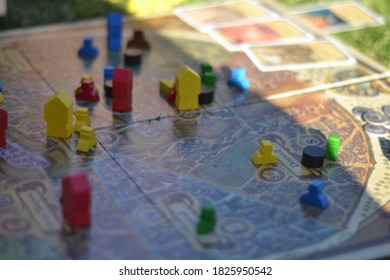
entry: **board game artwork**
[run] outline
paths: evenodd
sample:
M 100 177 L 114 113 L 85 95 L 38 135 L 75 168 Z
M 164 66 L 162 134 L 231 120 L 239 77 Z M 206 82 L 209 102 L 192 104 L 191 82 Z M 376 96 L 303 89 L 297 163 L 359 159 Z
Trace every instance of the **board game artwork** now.
M 278 68 L 261 70 L 247 51 L 229 51 L 210 35 L 207 22 L 215 12 L 208 6 L 207 18 L 196 18 L 195 8 L 186 14 L 208 28 L 201 32 L 173 13 L 143 18 L 126 18 L 111 14 L 110 23 L 105 19 L 81 23 L 0 33 L 0 79 L 1 87 L 0 156 L 0 259 L 326 259 L 341 258 L 360 259 L 385 257 L 389 253 L 390 199 L 389 129 L 390 103 L 389 74 L 383 66 L 340 44 L 345 63 L 332 64 L 332 58 L 321 57 L 322 68 L 298 60 L 305 48 L 294 47 L 294 57 L 288 56 L 291 45 L 275 44 L 272 49 L 293 61 L 297 67 L 286 67 L 286 62 L 270 61 Z M 256 1 L 256 11 L 283 20 L 285 13 L 271 1 Z M 312 44 L 333 44 L 320 34 L 313 34 L 297 21 L 293 24 L 310 36 Z M 243 1 L 242 11 L 248 11 L 252 2 Z M 120 29 L 106 29 L 111 25 L 122 24 Z M 269 61 L 273 58 L 264 51 L 262 55 Z M 306 44 L 298 40 L 295 45 Z

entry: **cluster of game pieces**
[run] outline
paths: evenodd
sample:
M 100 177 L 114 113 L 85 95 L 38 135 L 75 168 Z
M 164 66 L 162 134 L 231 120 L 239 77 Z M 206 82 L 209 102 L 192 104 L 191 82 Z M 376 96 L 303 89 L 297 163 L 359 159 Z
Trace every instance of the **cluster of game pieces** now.
M 195 110 L 199 108 L 199 96 L 201 89 L 201 79 L 198 73 L 193 69 L 188 66 L 182 66 L 176 75 L 174 81 L 170 80 L 160 80 L 160 90 L 165 96 L 168 102 L 174 102 L 178 111 Z
M 215 89 L 217 81 L 217 75 L 213 70 L 211 65 L 207 63 L 203 63 L 200 67 L 200 75 L 193 69 L 188 66 L 182 66 L 176 75 L 174 80 L 160 80 L 160 91 L 165 97 L 168 102 L 175 103 L 177 110 L 181 111 L 194 110 L 198 109 L 200 105 L 207 105 L 213 102 Z
M 90 127 L 89 112 L 87 108 L 76 108 L 76 121 L 74 127 L 72 123 L 73 105 L 72 101 L 65 91 L 58 91 L 46 100 L 44 107 L 44 118 L 47 124 L 47 136 L 62 138 L 70 138 L 73 130 L 80 133 L 79 142 L 78 140 L 77 150 L 83 152 L 88 152 L 91 148 L 97 144 L 94 129 Z
M 338 155 L 340 151 L 341 137 L 336 134 L 329 134 L 327 141 L 327 145 L 326 150 L 317 146 L 305 146 L 302 153 L 301 164 L 304 166 L 310 168 L 322 168 L 325 158 L 333 161 L 337 160 Z M 300 202 L 315 207 L 323 209 L 328 206 L 328 201 L 326 197 L 322 192 L 324 187 L 322 181 L 318 180 L 314 180 L 309 187 L 308 193 L 301 197 Z M 273 150 L 272 143 L 268 140 L 262 140 L 259 145 L 259 149 L 255 152 L 251 158 L 251 160 L 254 165 L 267 164 L 278 164 L 278 159 Z
M 370 108 L 360 106 L 353 108 L 352 113 L 357 117 L 358 117 L 365 122 L 367 122 L 363 125 L 363 129 L 367 132 L 371 134 L 382 135 L 387 135 L 390 127 L 390 105 L 386 105 L 382 107 L 383 113 L 378 112 Z

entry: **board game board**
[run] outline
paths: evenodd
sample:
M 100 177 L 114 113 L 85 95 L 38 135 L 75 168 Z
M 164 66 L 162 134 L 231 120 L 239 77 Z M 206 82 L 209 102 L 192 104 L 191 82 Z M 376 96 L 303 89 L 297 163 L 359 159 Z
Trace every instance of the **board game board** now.
M 382 105 L 390 104 L 389 88 L 387 80 L 276 99 L 280 93 L 382 72 L 385 68 L 352 51 L 358 62 L 351 66 L 271 72 L 260 72 L 242 52 L 229 52 L 207 35 L 197 31 L 172 14 L 139 19 L 127 19 L 124 26 L 126 40 L 136 28 L 141 28 L 153 49 L 144 55 L 141 66 L 134 69 L 133 109 L 131 113 L 114 113 L 103 89 L 103 67 L 108 64 L 123 66 L 121 54 L 106 52 L 105 20 L 0 33 L 0 81 L 4 86 L 4 101 L 0 106 L 8 111 L 7 147 L 0 149 L 0 259 L 242 259 L 265 258 L 373 258 L 385 256 L 389 251 L 390 156 L 388 135 L 380 136 L 367 133 L 362 127 L 363 122 L 351 113 L 355 106 L 365 106 L 380 111 Z M 77 134 L 68 139 L 47 137 L 43 113 L 44 101 L 57 90 L 64 89 L 74 100 L 74 92 L 83 73 L 92 73 L 102 100 L 97 104 L 75 104 L 89 107 L 98 142 L 97 147 L 87 153 L 76 152 Z M 179 112 L 159 94 L 159 79 L 172 79 L 183 63 L 198 70 L 203 61 L 211 63 L 219 75 L 214 103 L 192 112 Z M 60 201 L 62 177 L 74 171 L 87 172 L 93 188 L 92 224 L 89 228 L 73 229 L 63 224 Z M 325 147 L 328 133 L 338 133 L 342 138 L 341 152 L 337 161 L 326 160 L 323 169 L 310 169 L 301 165 L 302 149 L 309 144 Z M 196 229 L 200 205 L 207 202 L 216 206 L 217 220 L 214 244 L 205 247 L 197 238 Z M 313 178 L 321 178 L 325 184 L 325 192 L 330 202 L 329 207 L 323 211 L 301 205 L 299 200 Z M 278 165 L 254 166 L 250 159 L 262 139 L 271 140 L 279 160 Z M 241 92 L 227 86 L 228 70 L 236 66 L 246 67 L 251 85 L 250 91 Z M 100 53 L 95 61 L 87 63 L 76 55 L 85 35 L 93 36 Z M 269 1 L 261 1 L 267 8 L 281 12 Z

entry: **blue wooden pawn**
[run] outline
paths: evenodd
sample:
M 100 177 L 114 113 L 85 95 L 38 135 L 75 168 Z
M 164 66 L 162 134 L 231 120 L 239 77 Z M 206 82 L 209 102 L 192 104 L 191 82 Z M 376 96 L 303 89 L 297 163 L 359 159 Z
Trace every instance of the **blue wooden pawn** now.
M 99 53 L 97 48 L 93 46 L 93 38 L 89 36 L 88 36 L 84 38 L 83 45 L 79 50 L 78 53 L 79 57 L 89 59 L 95 58 L 98 54 Z
M 246 76 L 246 69 L 242 67 L 234 67 L 231 72 L 231 76 L 228 80 L 228 85 L 234 86 L 235 87 L 241 90 L 248 90 L 250 87 L 250 83 Z
M 114 71 L 114 67 L 110 65 L 106 65 L 108 66 L 104 66 L 104 82 L 108 81 L 112 81 L 113 79 Z
M 327 198 L 323 192 L 324 186 L 323 182 L 319 179 L 314 179 L 310 184 L 308 188 L 308 192 L 300 197 L 300 202 L 317 208 L 324 209 L 329 205 L 329 202 Z

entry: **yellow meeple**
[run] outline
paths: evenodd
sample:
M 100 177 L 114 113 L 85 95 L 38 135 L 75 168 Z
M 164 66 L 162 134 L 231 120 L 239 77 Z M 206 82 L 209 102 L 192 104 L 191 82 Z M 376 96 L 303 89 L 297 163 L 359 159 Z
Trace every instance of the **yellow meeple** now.
M 96 141 L 95 133 L 93 128 L 89 126 L 84 126 L 81 128 L 80 135 L 80 136 L 77 147 L 77 151 L 86 152 L 88 152 L 93 146 L 97 144 L 97 139 Z
M 251 159 L 253 163 L 257 165 L 260 164 L 276 164 L 278 163 L 278 159 L 274 153 L 272 143 L 268 140 L 263 140 L 260 142 L 259 149 L 253 155 Z

